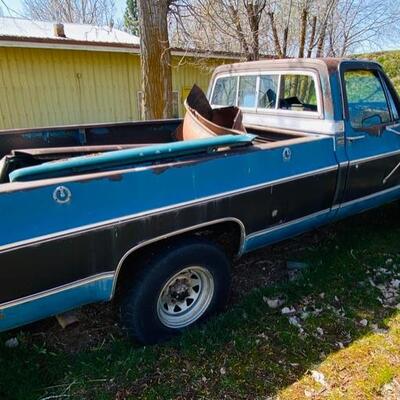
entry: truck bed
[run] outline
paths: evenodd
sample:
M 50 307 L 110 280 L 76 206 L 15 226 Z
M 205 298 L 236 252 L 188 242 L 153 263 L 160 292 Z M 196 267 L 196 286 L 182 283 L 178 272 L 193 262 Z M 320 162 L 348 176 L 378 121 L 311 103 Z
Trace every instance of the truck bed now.
M 173 143 L 172 150 L 178 141 L 176 131 L 182 121 L 181 119 L 169 120 L 141 121 L 126 123 L 103 124 L 44 128 L 40 129 L 0 131 L 0 184 L 10 182 L 10 176 L 14 171 L 24 168 L 37 166 L 52 161 L 116 151 L 130 151 L 134 154 L 136 149 L 151 146 Z M 305 134 L 267 130 L 257 127 L 245 127 L 248 134 L 254 135 L 259 144 L 272 143 L 304 137 Z M 171 157 L 171 150 L 162 156 Z M 177 156 L 182 154 L 172 152 Z M 157 147 L 153 148 L 157 151 Z

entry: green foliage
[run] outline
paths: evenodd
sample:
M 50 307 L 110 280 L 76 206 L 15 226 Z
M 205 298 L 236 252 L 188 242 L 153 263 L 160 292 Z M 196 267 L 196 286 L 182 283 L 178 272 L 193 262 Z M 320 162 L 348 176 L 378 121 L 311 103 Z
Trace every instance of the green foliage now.
M 400 50 L 394 51 L 388 51 L 380 52 L 358 55 L 357 58 L 362 58 L 376 61 L 380 63 L 389 77 L 392 81 L 398 93 L 400 93 Z
M 124 15 L 124 25 L 128 32 L 129 32 L 134 35 L 139 36 L 139 11 L 138 9 L 137 0 L 127 0 L 127 4 L 126 9 Z

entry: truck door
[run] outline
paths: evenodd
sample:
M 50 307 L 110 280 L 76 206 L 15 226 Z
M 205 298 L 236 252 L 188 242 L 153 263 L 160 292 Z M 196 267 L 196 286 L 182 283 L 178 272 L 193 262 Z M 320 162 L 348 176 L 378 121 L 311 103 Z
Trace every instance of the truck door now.
M 348 62 L 343 62 L 340 68 L 345 120 L 346 150 L 349 162 L 345 195 L 339 212 L 343 214 L 349 214 L 376 206 L 397 197 L 400 193 L 400 143 L 399 98 L 390 82 L 379 66 L 372 63 Z

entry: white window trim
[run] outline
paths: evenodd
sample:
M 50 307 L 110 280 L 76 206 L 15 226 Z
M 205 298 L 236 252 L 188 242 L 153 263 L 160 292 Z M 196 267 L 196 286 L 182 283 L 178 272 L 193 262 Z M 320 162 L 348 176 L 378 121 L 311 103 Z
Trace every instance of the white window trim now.
M 216 76 L 212 84 L 211 94 L 209 98 L 210 102 L 214 93 L 216 83 L 218 79 L 228 77 L 235 76 L 237 77 L 236 84 L 236 95 L 235 104 L 237 107 L 238 101 L 239 79 L 240 76 L 256 75 L 259 77 L 261 75 L 279 75 L 278 84 L 278 97 L 280 95 L 282 75 L 301 75 L 310 76 L 313 78 L 316 90 L 317 104 L 317 111 L 296 111 L 280 109 L 278 107 L 278 100 L 276 103 L 275 108 L 267 109 L 258 107 L 258 100 L 255 107 L 239 107 L 244 112 L 249 113 L 270 114 L 303 117 L 316 118 L 323 119 L 323 113 L 322 92 L 318 73 L 313 71 L 305 70 L 294 70 L 289 70 L 257 71 L 230 73 L 220 74 Z M 225 105 L 220 105 L 211 103 L 211 106 L 217 108 L 227 106 Z M 260 80 L 258 77 L 258 85 Z

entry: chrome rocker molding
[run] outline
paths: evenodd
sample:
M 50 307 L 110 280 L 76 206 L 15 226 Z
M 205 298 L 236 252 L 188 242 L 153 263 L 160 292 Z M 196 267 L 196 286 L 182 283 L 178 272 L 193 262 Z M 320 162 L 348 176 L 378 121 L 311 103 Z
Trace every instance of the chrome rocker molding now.
M 300 218 L 276 225 L 266 229 L 255 232 L 251 234 L 246 237 L 246 241 L 250 240 L 255 237 L 261 236 L 278 230 L 283 229 L 292 225 L 298 224 L 311 218 L 316 217 L 327 214 L 331 211 L 331 207 L 326 209 L 322 210 L 305 216 Z
M 353 160 L 349 161 L 350 165 L 353 165 L 366 162 L 375 160 L 389 157 L 400 154 L 400 150 L 395 150 L 393 151 L 392 151 L 380 154 L 370 156 Z
M 114 278 L 114 272 L 106 272 L 95 275 L 70 283 L 51 289 L 32 295 L 31 295 L 1 304 L 0 305 L 0 313 L 5 309 L 33 301 L 56 294 L 63 291 L 80 287 L 92 283 L 110 278 Z
M 62 313 L 72 309 L 75 309 L 87 304 L 104 301 L 108 301 L 113 283 L 114 273 L 107 272 L 87 278 L 46 291 L 4 303 L 0 307 L 0 332 L 11 329 L 34 322 L 38 320 Z
M 385 195 L 385 194 L 389 194 L 396 191 L 396 190 L 400 190 L 400 185 L 396 185 L 396 186 L 391 187 L 384 190 L 372 193 L 363 197 L 348 201 L 341 204 L 340 203 L 339 209 L 343 209 L 350 206 L 366 201 L 373 199 L 377 197 Z

